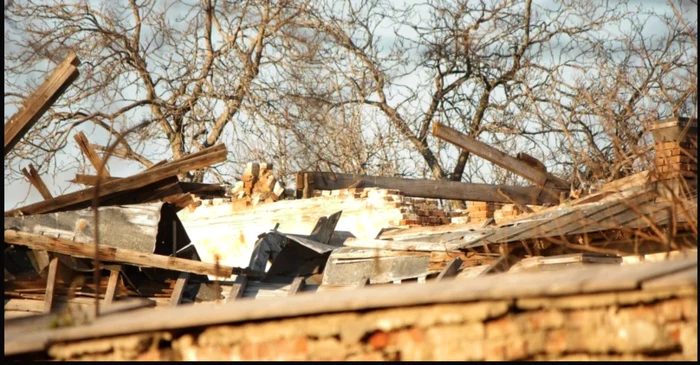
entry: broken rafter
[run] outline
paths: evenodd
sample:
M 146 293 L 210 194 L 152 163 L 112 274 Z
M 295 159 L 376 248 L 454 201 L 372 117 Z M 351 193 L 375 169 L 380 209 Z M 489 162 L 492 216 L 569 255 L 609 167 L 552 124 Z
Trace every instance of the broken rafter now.
M 4 127 L 4 156 L 6 156 L 27 132 L 44 114 L 72 83 L 76 80 L 79 75 L 77 67 L 81 63 L 75 54 L 71 53 L 55 68 L 53 72 L 35 92 L 30 97 L 26 99 L 23 105 L 18 112 L 13 115 Z
M 107 166 L 102 167 L 104 162 L 98 155 L 83 132 L 82 131 L 74 135 L 74 138 L 78 146 L 83 154 L 90 162 L 94 168 L 96 172 L 102 171 L 103 178 L 110 176 Z
M 501 151 L 447 126 L 439 123 L 435 123 L 433 129 L 433 135 L 438 138 L 453 144 L 493 163 L 532 182 L 538 186 L 551 188 L 566 189 L 570 185 L 565 181 L 560 179 L 546 172 L 542 163 L 530 156 L 525 154 L 520 154 L 521 159 L 515 158 Z
M 222 144 L 214 146 L 151 170 L 148 170 L 132 176 L 113 181 L 107 182 L 101 185 L 99 191 L 99 196 L 104 197 L 108 195 L 142 187 L 183 173 L 212 165 L 226 160 L 226 147 Z M 4 216 L 16 216 L 20 214 L 28 215 L 54 212 L 92 199 L 95 193 L 95 187 L 82 190 L 6 212 Z
M 29 164 L 28 169 L 24 168 L 22 170 L 23 175 L 25 176 L 32 186 L 34 186 L 39 192 L 44 200 L 52 199 L 53 197 L 49 190 L 43 181 L 35 168 L 32 164 Z
M 134 160 L 142 164 L 147 168 L 153 167 L 155 164 L 149 160 L 135 153 L 128 149 L 116 148 L 112 151 L 112 155 L 126 160 Z M 110 148 L 96 144 L 90 144 L 91 148 L 97 151 L 106 152 Z M 167 162 L 165 160 L 160 162 L 160 164 Z
M 128 264 L 135 266 L 150 267 L 183 272 L 221 277 L 229 277 L 233 275 L 245 275 L 262 276 L 262 273 L 257 273 L 247 269 L 237 268 L 174 257 L 146 253 L 101 245 L 98 249 L 101 261 Z M 95 254 L 95 247 L 91 244 L 76 242 L 68 240 L 12 230 L 4 230 L 4 239 L 6 243 L 25 246 L 33 249 L 37 249 L 64 254 L 80 258 L 93 258 Z

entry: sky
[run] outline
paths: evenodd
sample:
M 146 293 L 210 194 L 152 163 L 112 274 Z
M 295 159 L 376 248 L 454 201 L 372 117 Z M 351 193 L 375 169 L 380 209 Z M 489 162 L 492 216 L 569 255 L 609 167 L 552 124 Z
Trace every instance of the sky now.
M 9 183 L 6 175 L 5 182 L 5 211 L 18 206 L 33 203 L 42 200 L 41 195 L 24 180 Z M 81 186 L 67 182 L 75 177 L 78 169 L 74 168 L 58 173 L 54 177 L 46 174 L 42 177 L 54 196 L 71 191 L 81 190 Z M 112 176 L 129 176 L 142 170 L 143 166 L 135 162 L 122 160 L 118 158 L 111 158 L 108 164 Z M 84 131 L 92 143 L 106 145 L 109 137 L 105 130 L 95 127 L 88 123 L 76 129 Z M 629 3 L 633 4 L 637 3 L 658 8 L 668 9 L 667 1 L 658 0 L 636 0 Z M 77 157 L 80 153 L 75 143 L 70 137 L 65 154 Z M 17 110 L 15 106 L 5 105 L 5 121 Z M 36 80 L 35 75 L 31 73 L 26 75 L 26 82 L 38 83 L 42 80 Z M 389 43 L 393 38 L 393 34 L 386 30 L 385 38 Z M 653 34 L 655 30 L 652 23 L 649 29 L 649 34 Z M 11 52 L 10 45 L 5 44 L 4 49 Z M 91 169 L 79 173 L 94 173 Z M 694 19 L 696 15 L 684 14 Z M 48 63 L 42 67 L 54 67 Z M 410 78 L 405 81 L 410 86 L 411 80 Z M 113 109 L 119 106 L 106 106 Z M 9 26 L 6 19 L 5 27 Z M 20 167 L 26 167 L 25 163 Z M 228 133 L 232 132 L 229 127 Z M 416 76 L 414 82 L 418 81 Z

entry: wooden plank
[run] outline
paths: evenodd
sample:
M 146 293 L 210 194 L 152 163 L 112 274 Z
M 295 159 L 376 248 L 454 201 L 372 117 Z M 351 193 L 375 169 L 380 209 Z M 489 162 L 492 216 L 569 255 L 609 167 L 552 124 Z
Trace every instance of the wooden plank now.
M 45 113 L 72 83 L 76 80 L 79 75 L 77 67 L 81 62 L 74 53 L 70 53 L 54 70 L 50 76 L 43 83 L 30 97 L 26 99 L 22 107 L 9 120 L 4 126 L 4 156 L 7 156 L 8 152 L 12 150 L 16 144 L 27 132 Z
M 370 249 L 389 250 L 416 251 L 455 251 L 461 248 L 464 242 L 437 243 L 427 242 L 395 241 L 383 240 L 363 239 L 349 238 L 344 241 L 343 245 L 347 247 L 366 248 Z
M 309 238 L 310 240 L 318 242 L 325 244 L 329 243 L 335 230 L 335 228 L 340 218 L 342 211 L 340 211 L 333 214 L 328 217 L 321 217 L 318 221 L 311 234 Z
M 23 174 L 34 188 L 36 188 L 42 196 L 43 199 L 49 199 L 53 198 L 53 197 L 49 190 L 43 181 L 35 168 L 32 164 L 29 164 L 28 169 L 24 168 L 21 170 Z
M 55 291 L 57 281 L 57 277 L 59 266 L 59 259 L 55 256 L 51 261 L 49 265 L 47 281 L 45 294 L 44 305 L 44 313 L 50 313 L 52 309 L 54 303 Z
M 446 278 L 451 278 L 456 276 L 461 266 L 462 262 L 463 261 L 459 258 L 456 257 L 451 260 L 438 276 L 436 280 L 440 281 Z
M 110 275 L 106 292 L 104 300 L 104 304 L 108 306 L 111 305 L 116 298 L 118 290 L 119 282 L 121 278 L 119 269 L 110 270 Z
M 518 175 L 532 182 L 541 187 L 554 187 L 564 189 L 568 188 L 569 184 L 561 179 L 557 178 L 537 167 L 532 166 L 531 163 L 515 158 L 503 152 L 447 126 L 436 122 L 433 127 L 433 135 L 438 138 L 444 140 L 487 160 L 492 163 Z
M 182 299 L 183 293 L 184 295 L 184 290 L 189 280 L 190 274 L 188 273 L 180 273 L 178 277 L 170 299 L 169 306 L 173 307 L 179 305 Z
M 245 289 L 248 284 L 248 278 L 245 276 L 238 276 L 235 281 L 231 288 L 230 294 L 227 299 L 227 302 L 231 302 L 236 300 L 242 297 L 245 291 Z
M 123 263 L 138 266 L 158 268 L 169 270 L 222 277 L 229 277 L 234 274 L 241 275 L 262 276 L 263 274 L 246 269 L 236 268 L 174 257 L 139 252 L 131 250 L 100 245 L 99 252 L 101 261 Z M 21 245 L 34 249 L 38 249 L 70 255 L 76 257 L 90 259 L 94 257 L 94 245 L 29 233 L 10 230 L 4 230 L 4 238 L 6 243 Z
M 89 160 L 96 172 L 99 172 L 102 167 L 102 176 L 106 177 L 110 176 L 107 166 L 101 167 L 105 163 L 96 152 L 85 135 L 82 131 L 81 131 L 73 136 L 78 146 L 85 157 Z
M 313 190 L 330 190 L 347 189 L 358 180 L 363 180 L 363 187 L 368 188 L 373 187 L 387 189 L 399 190 L 404 196 L 453 200 L 464 200 L 507 203 L 511 202 L 498 193 L 499 188 L 513 198 L 525 204 L 536 205 L 559 204 L 559 194 L 540 194 L 542 188 L 532 187 L 465 183 L 450 181 L 419 179 L 409 179 L 390 177 L 371 176 L 335 173 L 336 182 L 329 178 L 322 179 L 326 173 L 322 172 L 302 172 L 302 176 L 313 182 Z M 556 192 L 564 192 L 564 190 L 550 189 Z
M 292 283 L 290 287 L 287 295 L 290 296 L 296 295 L 299 292 L 303 291 L 303 290 L 305 286 L 305 278 L 303 277 L 296 277 Z
M 68 181 L 73 183 L 86 185 L 93 186 L 97 183 L 97 176 L 95 175 L 80 174 L 76 174 L 75 179 Z M 100 180 L 104 183 L 121 179 L 120 177 L 114 177 L 110 176 L 108 177 L 104 177 Z
M 128 177 L 113 181 L 107 182 L 100 187 L 99 192 L 100 197 L 119 192 L 131 189 L 136 189 L 169 177 L 215 164 L 226 160 L 226 148 L 222 143 L 194 154 L 196 157 L 190 156 L 154 169 L 150 170 Z M 16 216 L 22 213 L 26 215 L 48 213 L 53 212 L 82 201 L 90 201 L 96 192 L 94 187 L 40 202 L 6 212 L 4 216 Z

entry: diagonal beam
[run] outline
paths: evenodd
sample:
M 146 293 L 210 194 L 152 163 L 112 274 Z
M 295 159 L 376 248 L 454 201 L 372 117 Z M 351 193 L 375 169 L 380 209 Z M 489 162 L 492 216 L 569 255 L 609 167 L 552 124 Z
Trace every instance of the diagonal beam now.
M 30 183 L 30 184 L 36 188 L 45 200 L 54 198 L 53 197 L 49 190 L 43 181 L 35 168 L 32 164 L 29 164 L 28 169 L 24 168 L 21 170 L 23 174 L 27 179 Z
M 433 135 L 438 138 L 453 144 L 478 156 L 490 162 L 522 177 L 541 187 L 558 188 L 565 189 L 569 187 L 568 183 L 552 175 L 541 168 L 541 163 L 535 163 L 533 158 L 528 155 L 522 154 L 522 159 L 518 159 L 445 125 L 435 122 L 433 130 Z
M 76 80 L 79 75 L 77 67 L 81 63 L 76 55 L 71 53 L 57 66 L 49 77 L 44 82 L 30 97 L 26 99 L 23 105 L 18 112 L 14 114 L 4 126 L 4 157 L 8 154 L 18 142 L 28 131 L 46 112 L 72 83 Z
M 96 172 L 100 173 L 99 172 L 102 167 L 104 163 L 88 140 L 84 133 L 81 131 L 73 136 L 77 144 L 81 151 L 91 163 Z M 110 175 L 106 165 L 102 171 L 104 177 L 109 177 Z

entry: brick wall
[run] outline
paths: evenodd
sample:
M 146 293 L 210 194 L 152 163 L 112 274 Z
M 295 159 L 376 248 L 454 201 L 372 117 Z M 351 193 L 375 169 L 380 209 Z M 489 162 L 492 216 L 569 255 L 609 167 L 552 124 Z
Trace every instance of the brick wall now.
M 557 297 L 433 305 L 332 314 L 212 327 L 178 333 L 159 333 L 125 336 L 117 338 L 85 341 L 73 344 L 56 344 L 49 349 L 48 355 L 54 359 L 106 360 L 518 360 L 697 360 L 697 286 L 683 288 Z

